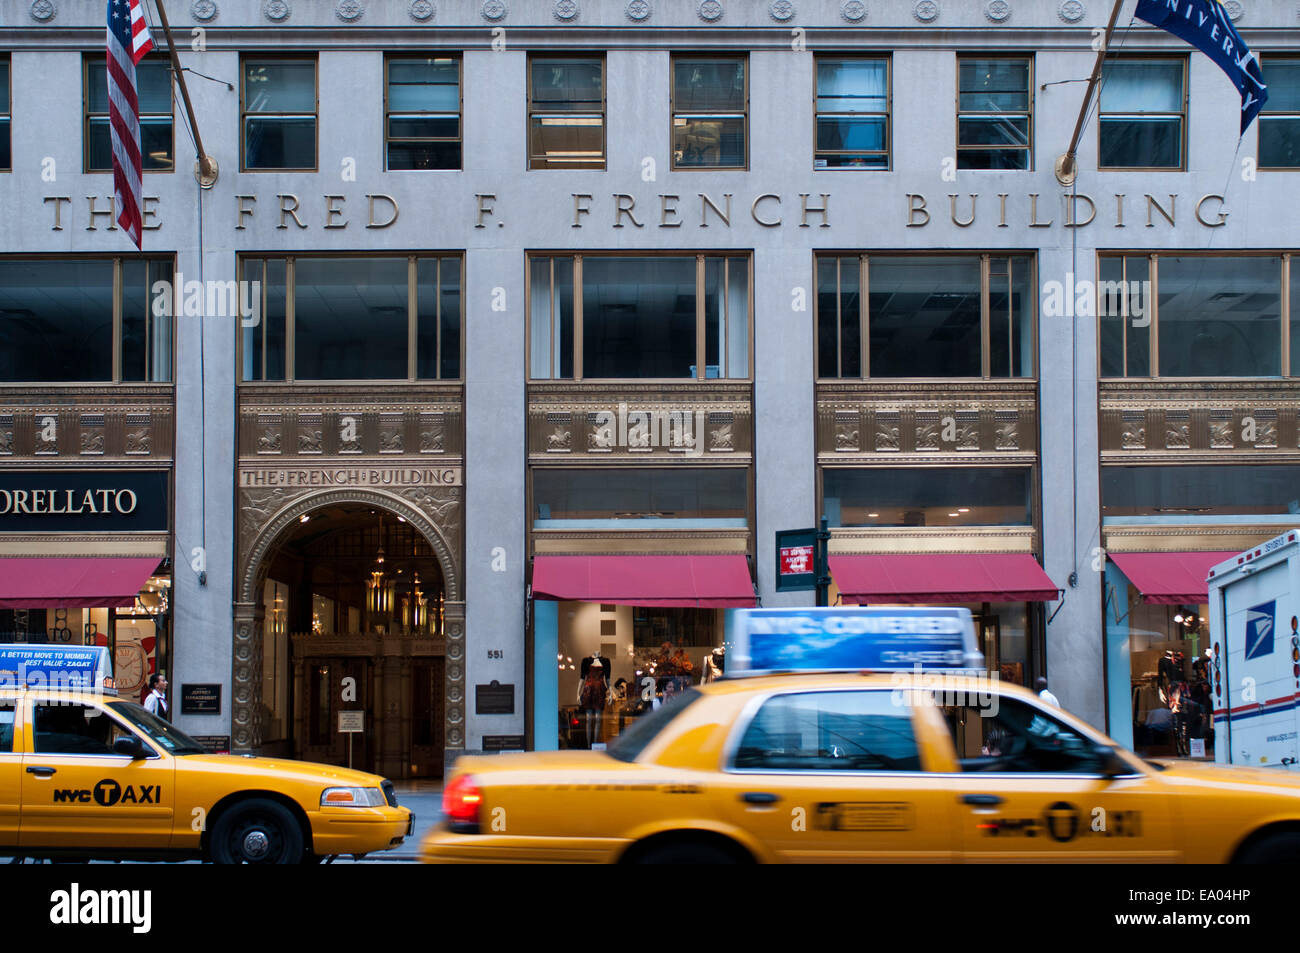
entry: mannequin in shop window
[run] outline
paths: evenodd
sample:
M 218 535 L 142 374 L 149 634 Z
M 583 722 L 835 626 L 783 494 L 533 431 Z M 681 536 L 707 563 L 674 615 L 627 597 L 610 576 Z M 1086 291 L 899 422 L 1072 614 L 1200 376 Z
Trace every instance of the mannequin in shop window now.
M 725 669 L 725 648 L 719 648 L 706 655 L 704 660 L 703 683 L 709 683 L 722 677 Z
M 599 658 L 593 658 L 585 676 L 580 685 L 578 701 L 580 709 L 585 717 L 586 736 L 589 748 L 600 741 L 600 729 L 608 693 L 608 683 L 605 677 L 605 668 Z

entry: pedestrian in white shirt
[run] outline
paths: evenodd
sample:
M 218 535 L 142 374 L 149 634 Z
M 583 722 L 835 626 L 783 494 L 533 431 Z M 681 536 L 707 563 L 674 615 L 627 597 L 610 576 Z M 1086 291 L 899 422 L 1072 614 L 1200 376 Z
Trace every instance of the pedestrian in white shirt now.
M 167 703 L 165 697 L 165 692 L 167 688 L 166 678 L 158 674 L 150 675 L 149 686 L 151 691 L 144 703 L 144 708 L 149 712 L 163 719 L 167 719 Z
M 1040 698 L 1052 705 L 1059 708 L 1061 707 L 1060 703 L 1056 696 L 1048 690 L 1048 680 L 1044 677 L 1038 677 L 1036 681 L 1036 686 Z

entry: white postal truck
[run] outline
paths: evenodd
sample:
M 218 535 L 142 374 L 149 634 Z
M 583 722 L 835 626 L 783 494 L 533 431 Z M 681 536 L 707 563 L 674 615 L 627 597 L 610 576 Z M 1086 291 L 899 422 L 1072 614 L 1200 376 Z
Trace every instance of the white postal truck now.
M 1300 529 L 1293 529 L 1212 567 L 1208 577 L 1210 632 L 1214 655 L 1212 674 L 1216 762 L 1297 770 L 1300 753 L 1300 604 Z

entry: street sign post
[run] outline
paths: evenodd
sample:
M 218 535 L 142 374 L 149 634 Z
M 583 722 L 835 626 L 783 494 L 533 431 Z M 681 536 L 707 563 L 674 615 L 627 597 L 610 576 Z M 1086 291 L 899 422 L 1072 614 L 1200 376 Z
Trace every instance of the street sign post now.
M 364 732 L 365 711 L 338 711 L 338 732 L 348 734 L 348 768 L 352 769 L 352 746 L 354 734 Z
M 816 605 L 827 606 L 830 579 L 828 563 L 828 543 L 830 536 L 827 526 L 827 518 L 823 516 L 820 521 L 820 528 L 776 531 L 776 591 L 783 592 L 816 590 L 817 596 Z

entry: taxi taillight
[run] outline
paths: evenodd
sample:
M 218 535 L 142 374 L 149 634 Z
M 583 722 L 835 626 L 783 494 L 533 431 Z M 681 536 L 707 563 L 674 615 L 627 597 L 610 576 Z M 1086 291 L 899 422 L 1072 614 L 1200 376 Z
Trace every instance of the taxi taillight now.
M 443 792 L 443 811 L 452 830 L 461 833 L 479 833 L 479 817 L 483 799 L 482 792 L 471 775 L 464 775 L 454 778 Z

